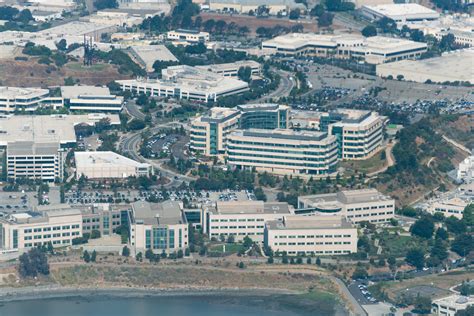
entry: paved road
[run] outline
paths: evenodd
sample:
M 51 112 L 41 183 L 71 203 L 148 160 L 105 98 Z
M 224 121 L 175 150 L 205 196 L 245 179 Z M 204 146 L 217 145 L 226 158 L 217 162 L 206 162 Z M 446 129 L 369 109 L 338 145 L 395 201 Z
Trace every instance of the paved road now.
M 331 277 L 339 286 L 343 294 L 352 306 L 352 310 L 354 310 L 355 315 L 360 316 L 364 316 L 368 315 L 364 309 L 362 307 L 358 301 L 353 295 L 346 285 L 339 279 L 335 277 Z
M 278 87 L 267 95 L 261 97 L 261 98 L 251 101 L 256 103 L 261 102 L 267 99 L 285 97 L 289 96 L 292 89 L 293 89 L 295 82 L 295 80 L 291 73 L 289 72 L 274 68 L 272 68 L 272 71 L 276 72 L 280 77 L 280 83 Z
M 144 120 L 146 115 L 142 112 L 141 112 L 139 108 L 134 101 L 130 100 L 125 104 L 125 108 L 128 114 L 137 119 Z

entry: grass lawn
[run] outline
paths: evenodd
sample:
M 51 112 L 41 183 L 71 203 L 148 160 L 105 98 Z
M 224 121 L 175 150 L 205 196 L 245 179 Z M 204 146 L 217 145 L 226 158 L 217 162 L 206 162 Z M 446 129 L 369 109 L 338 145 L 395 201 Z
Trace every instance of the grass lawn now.
M 242 244 L 234 243 L 225 243 L 227 244 L 223 244 L 214 245 L 210 247 L 210 251 L 215 252 L 223 253 L 224 251 L 224 245 L 225 245 L 225 253 L 236 253 L 243 249 L 243 245 Z
M 346 171 L 345 174 L 350 175 L 355 174 L 357 170 L 357 172 L 365 173 L 369 173 L 381 169 L 385 164 L 387 159 L 382 159 L 382 155 L 384 155 L 385 150 L 383 149 L 379 151 L 379 152 L 369 159 L 360 161 L 345 161 L 341 162 L 341 166 L 345 168 Z
M 69 63 L 65 66 L 69 69 L 74 70 L 79 70 L 96 71 L 100 71 L 104 70 L 107 66 L 106 64 L 94 64 L 90 66 L 85 66 L 81 63 Z
M 421 248 L 425 251 L 427 246 L 425 242 L 422 241 L 418 238 L 410 236 L 398 236 L 394 234 L 384 234 L 380 240 L 380 245 L 381 243 L 383 249 L 383 253 L 389 256 L 401 257 L 405 256 L 407 251 L 413 248 Z

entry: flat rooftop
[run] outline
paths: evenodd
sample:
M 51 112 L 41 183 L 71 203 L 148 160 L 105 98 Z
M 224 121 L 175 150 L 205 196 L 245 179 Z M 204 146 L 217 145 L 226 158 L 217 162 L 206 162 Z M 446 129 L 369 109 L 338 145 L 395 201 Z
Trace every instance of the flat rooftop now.
M 388 4 L 370 5 L 366 5 L 362 8 L 367 8 L 380 14 L 389 17 L 394 17 L 405 16 L 410 17 L 418 15 L 425 15 L 430 18 L 439 17 L 439 14 L 435 11 L 431 9 L 416 3 L 403 3 L 399 4 Z
M 58 143 L 52 142 L 54 143 L 35 143 L 31 141 L 17 141 L 9 143 L 7 148 L 7 152 L 8 156 L 27 156 L 31 155 L 38 156 L 48 156 L 57 154 L 59 148 Z
M 274 202 L 252 201 L 217 201 L 216 204 L 216 208 L 215 213 L 223 215 L 226 214 L 292 214 L 288 203 L 282 202 Z
M 354 228 L 344 217 L 336 215 L 328 216 L 300 216 L 294 215 L 292 216 L 285 216 L 282 221 L 270 221 L 267 225 L 268 229 L 283 230 L 306 229 L 323 229 L 346 228 Z
M 80 96 L 110 96 L 110 91 L 108 87 L 88 86 L 84 86 L 80 85 L 78 86 L 61 86 L 61 94 L 63 98 L 68 99 L 72 99 L 77 98 Z
M 248 104 L 238 105 L 236 108 L 242 112 L 264 111 L 276 111 L 280 109 L 289 109 L 289 107 L 284 105 L 281 105 L 273 103 L 256 103 L 254 104 Z
M 76 138 L 74 126 L 80 124 L 94 125 L 102 119 L 106 118 L 110 119 L 110 124 L 115 125 L 120 124 L 120 120 L 118 114 L 100 114 L 72 115 L 13 115 L 0 117 L 0 146 L 7 146 L 10 142 L 27 141 L 32 141 L 36 143 L 51 143 L 66 144 L 75 142 Z
M 73 21 L 54 27 L 40 31 L 39 34 L 55 34 L 62 35 L 81 36 L 100 31 L 105 30 L 110 28 L 110 25 L 107 25 L 90 22 L 82 21 Z
M 256 68 L 260 67 L 260 63 L 257 62 L 252 60 L 240 60 L 242 61 L 238 61 L 231 63 L 212 64 L 210 65 L 196 66 L 196 68 L 210 71 L 215 72 L 220 72 L 233 70 L 237 69 L 237 70 L 241 68 L 242 67 L 247 67 Z
M 201 121 L 206 122 L 212 122 L 221 123 L 238 115 L 240 113 L 236 110 L 231 108 L 217 107 L 212 107 L 205 115 L 201 116 Z
M 166 46 L 162 45 L 139 45 L 131 47 L 131 54 L 138 58 L 141 64 L 149 71 L 153 70 L 153 65 L 155 61 L 163 61 L 178 62 L 178 60 L 169 50 Z
M 135 223 L 142 223 L 146 225 L 165 225 L 186 224 L 186 220 L 182 213 L 180 204 L 176 201 L 167 201 L 160 203 L 152 203 L 143 201 L 139 201 L 131 204 L 134 215 L 134 219 Z
M 49 94 L 49 90 L 45 89 L 37 88 L 30 88 L 10 87 L 0 86 L 0 99 L 5 98 L 25 98 L 23 99 L 30 98 L 34 98 L 42 96 L 46 96 Z
M 359 190 L 354 190 L 340 191 L 336 193 L 324 194 L 302 196 L 298 197 L 299 201 L 303 201 L 306 203 L 311 203 L 315 205 L 328 203 L 336 205 L 340 203 L 346 204 L 353 203 L 359 203 L 379 201 L 393 201 L 393 199 L 381 193 L 375 189 L 361 189 Z
M 324 132 L 314 131 L 298 131 L 286 129 L 276 129 L 272 130 L 262 129 L 246 129 L 244 130 L 237 130 L 231 133 L 233 134 L 231 135 L 247 137 L 266 138 L 287 140 L 298 141 L 320 141 L 328 137 L 328 134 Z
M 146 163 L 141 163 L 111 151 L 98 151 L 94 152 L 90 151 L 91 152 L 75 152 L 74 154 L 76 165 L 78 170 L 82 170 L 90 168 L 110 168 L 124 166 L 129 166 L 139 168 L 141 167 L 146 168 L 150 167 L 150 165 Z

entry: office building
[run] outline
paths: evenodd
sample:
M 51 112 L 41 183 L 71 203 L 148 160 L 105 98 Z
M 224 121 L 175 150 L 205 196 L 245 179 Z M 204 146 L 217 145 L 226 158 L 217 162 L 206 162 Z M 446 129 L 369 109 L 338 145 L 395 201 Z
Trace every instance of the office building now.
M 239 69 L 242 68 L 249 67 L 251 70 L 251 74 L 255 76 L 260 75 L 261 71 L 261 64 L 255 61 L 251 60 L 241 60 L 243 61 L 238 61 L 231 63 L 214 64 L 210 65 L 200 66 L 196 66 L 196 68 L 205 70 L 228 77 L 234 77 L 238 76 Z
M 0 87 L 0 113 L 10 114 L 16 112 L 32 112 L 42 107 L 49 107 L 56 109 L 63 106 L 62 98 L 49 97 L 49 90 L 45 89 L 35 88 L 4 87 Z
M 74 154 L 76 166 L 76 178 L 78 179 L 83 176 L 91 180 L 118 179 L 124 179 L 128 177 L 138 177 L 143 176 L 147 177 L 154 173 L 151 165 L 147 163 L 140 163 L 131 159 L 110 151 L 98 151 L 96 152 L 75 152 Z
M 153 64 L 157 61 L 178 63 L 178 59 L 173 55 L 165 45 L 135 45 L 130 48 L 129 52 L 140 65 L 148 72 L 154 72 Z
M 417 59 L 427 51 L 427 44 L 397 38 L 378 36 L 370 37 L 366 38 L 360 35 L 353 35 L 355 34 L 334 35 L 307 33 L 291 33 L 284 35 L 278 36 L 272 39 L 262 42 L 262 50 L 267 55 L 277 54 L 287 56 L 303 56 L 329 58 L 350 59 L 354 59 L 367 62 L 365 63 L 378 64 L 400 60 L 409 59 Z
M 464 199 L 460 197 L 454 197 L 452 198 L 443 198 L 432 201 L 428 203 L 427 211 L 432 214 L 438 213 L 442 213 L 446 218 L 452 216 L 456 217 L 458 220 L 463 218 L 464 209 L 472 202 L 471 199 Z
M 364 221 L 375 223 L 383 223 L 388 221 L 394 217 L 395 207 L 395 200 L 382 194 L 375 189 L 362 189 L 360 190 L 340 191 L 336 193 L 302 196 L 298 197 L 298 209 L 306 209 L 306 214 L 337 214 L 345 217 L 350 221 L 356 223 Z M 301 211 L 299 214 L 303 214 Z
M 256 129 L 250 129 L 246 130 L 237 130 L 227 136 L 227 160 L 229 164 L 240 169 L 255 169 L 262 172 L 268 172 L 278 174 L 296 174 L 319 175 L 328 175 L 335 172 L 338 159 L 337 154 L 337 144 L 336 137 L 325 133 L 309 131 L 297 131 L 281 129 L 270 130 Z
M 201 219 L 202 219 L 203 232 L 207 234 L 211 238 L 220 239 L 222 235 L 225 239 L 232 235 L 236 241 L 241 241 L 247 236 L 256 242 L 263 242 L 265 223 L 269 221 L 282 219 L 285 216 L 293 214 L 293 208 L 286 203 L 279 202 L 247 201 L 219 201 L 214 205 L 207 205 L 203 206 Z
M 290 256 L 300 256 L 341 255 L 353 253 L 357 253 L 357 229 L 343 217 L 339 216 L 316 216 L 312 217 L 298 216 L 284 216 L 282 220 L 271 221 L 266 224 L 264 235 L 264 242 L 265 246 L 269 247 L 276 253 L 285 253 Z
M 470 296 L 464 296 L 456 294 L 450 296 L 438 299 L 433 300 L 432 305 L 431 314 L 437 316 L 455 316 L 459 310 L 460 311 L 466 310 L 469 306 L 474 305 L 474 298 Z
M 202 70 L 195 67 L 182 65 L 178 66 L 172 66 L 162 70 L 162 79 L 158 80 L 152 79 L 120 80 L 116 81 L 121 87 L 123 91 L 129 91 L 137 93 L 147 93 L 152 96 L 169 97 L 180 99 L 185 99 L 204 102 L 217 101 L 218 98 L 241 93 L 249 90 L 248 83 L 235 78 L 227 77 L 208 71 Z
M 180 250 L 184 252 L 188 245 L 188 224 L 182 210 L 182 206 L 176 201 L 167 201 L 160 203 L 152 203 L 141 201 L 130 204 L 132 209 L 129 215 L 129 221 L 131 245 L 135 250 L 136 253 L 140 252 L 144 253 L 149 249 L 158 254 L 165 252 L 169 254 L 177 252 Z
M 193 30 L 177 29 L 179 30 L 172 31 L 168 31 L 166 35 L 168 40 L 170 40 L 190 43 L 192 44 L 201 43 L 205 43 L 209 41 L 210 37 L 208 32 L 202 32 L 197 30 Z
M 231 0 L 209 0 L 209 10 L 213 11 L 229 13 L 234 13 L 247 14 L 250 12 L 257 12 L 258 8 L 263 5 L 268 9 L 268 14 L 273 15 L 280 14 L 284 16 L 288 15 L 292 9 L 300 9 L 304 10 L 305 6 L 300 3 L 297 3 L 293 0 L 269 0 L 265 1 L 257 0 L 243 0 L 239 1 Z
M 83 234 L 92 234 L 93 231 L 98 231 L 101 236 L 109 236 L 113 234 L 117 228 L 118 228 L 123 224 L 127 224 L 129 208 L 127 205 L 122 207 L 104 203 L 100 204 L 95 204 L 81 209 L 82 219 L 82 226 Z
M 240 105 L 234 108 L 224 108 L 214 107 L 205 115 L 200 116 L 191 121 L 191 139 L 190 148 L 196 152 L 208 156 L 224 155 L 226 147 L 227 137 L 229 134 L 239 128 L 244 129 L 256 127 L 263 129 L 288 128 L 289 106 L 274 104 L 247 104 L 245 105 Z
M 443 53 L 442 56 L 419 60 L 405 60 L 376 66 L 376 75 L 385 78 L 401 79 L 407 81 L 411 81 L 423 83 L 428 82 L 436 83 L 455 82 L 465 82 L 474 83 L 474 71 L 472 65 L 472 61 L 474 57 L 474 48 L 470 48 Z
M 21 213 L 4 214 L 0 219 L 0 248 L 7 250 L 26 250 L 33 247 L 37 247 L 51 243 L 53 247 L 62 247 L 71 245 L 73 239 L 82 236 L 82 218 L 80 210 L 60 208 L 56 209 L 52 206 L 47 206 L 48 211 Z
M 398 23 L 401 23 L 413 21 L 436 20 L 440 16 L 438 12 L 416 3 L 402 3 L 398 4 L 392 3 L 394 4 L 366 5 L 362 6 L 361 13 L 366 17 L 372 20 L 378 20 L 382 18 L 388 18 Z
M 12 180 L 27 179 L 35 179 L 44 181 L 53 182 L 57 179 L 62 181 L 64 176 L 64 167 L 65 151 L 58 146 L 58 143 L 37 143 L 30 141 L 9 142 L 6 153 L 7 178 Z
M 458 165 L 456 178 L 458 182 L 463 182 L 467 184 L 472 183 L 474 182 L 474 155 L 471 155 L 464 160 Z
M 335 136 L 338 143 L 338 155 L 340 159 L 347 160 L 363 160 L 369 158 L 379 151 L 382 147 L 383 135 L 383 131 L 387 118 L 379 115 L 377 112 L 362 110 L 342 109 L 338 109 L 334 111 L 321 116 L 320 126 L 321 130 Z
M 123 97 L 119 96 L 111 95 L 109 88 L 105 87 L 87 86 L 61 86 L 61 94 L 66 106 L 72 111 L 99 112 L 114 112 L 116 113 L 121 111 L 123 106 Z

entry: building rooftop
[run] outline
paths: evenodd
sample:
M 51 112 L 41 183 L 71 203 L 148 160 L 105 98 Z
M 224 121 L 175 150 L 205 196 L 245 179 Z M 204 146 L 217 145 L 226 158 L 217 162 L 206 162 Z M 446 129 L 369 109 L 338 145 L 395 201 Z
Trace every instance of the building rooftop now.
M 286 5 L 290 7 L 290 8 L 301 7 L 301 4 L 296 3 L 294 0 L 210 0 L 210 3 L 222 3 L 229 4 L 250 5 Z
M 298 141 L 320 141 L 326 138 L 334 136 L 328 134 L 324 132 L 314 131 L 298 131 L 286 129 L 276 129 L 272 130 L 262 129 L 254 129 L 241 130 L 232 131 L 232 135 L 238 136 L 263 138 L 280 139 Z
M 138 201 L 131 204 L 134 216 L 133 220 L 138 224 L 153 225 L 163 225 L 186 224 L 186 219 L 183 215 L 181 205 L 176 201 L 171 201 L 169 200 L 164 202 L 158 203 L 153 203 L 142 201 Z
M 238 115 L 240 113 L 236 110 L 231 108 L 217 107 L 212 107 L 205 115 L 201 116 L 201 121 L 206 122 L 211 122 L 220 123 L 232 118 Z
M 239 69 L 242 67 L 248 67 L 255 68 L 260 67 L 260 63 L 257 62 L 253 60 L 240 60 L 242 61 L 238 61 L 231 63 L 227 63 L 215 64 L 200 66 L 196 66 L 196 68 L 214 72 L 223 72 L 227 70 L 230 70 Z
M 36 143 L 32 141 L 15 141 L 17 142 L 12 142 L 8 144 L 7 151 L 8 156 L 27 156 L 32 155 L 41 156 L 56 155 L 58 151 L 59 147 L 57 142 L 49 143 Z
M 396 19 L 400 17 L 405 17 L 409 18 L 419 16 L 425 16 L 428 18 L 436 18 L 440 15 L 435 11 L 431 9 L 416 3 L 403 3 L 397 4 L 366 5 L 362 8 L 367 8 L 380 14 L 389 17 Z
M 271 221 L 266 224 L 269 229 L 285 230 L 304 229 L 321 229 L 344 228 L 353 228 L 352 224 L 347 221 L 344 217 L 338 215 L 324 216 L 300 216 L 295 215 L 291 216 L 285 216 L 282 221 Z
M 61 35 L 80 36 L 89 35 L 89 34 L 105 30 L 111 27 L 107 25 L 97 23 L 82 21 L 72 21 L 67 23 L 63 24 L 47 29 L 41 31 L 36 33 L 43 34 L 54 34 Z
M 0 99 L 6 98 L 11 99 L 15 98 L 20 99 L 32 99 L 34 98 L 48 96 L 49 94 L 49 90 L 45 89 L 37 88 L 30 88 L 10 87 L 0 86 Z
M 136 57 L 139 61 L 146 69 L 148 72 L 153 71 L 153 64 L 157 61 L 163 61 L 178 62 L 178 60 L 169 50 L 166 46 L 162 45 L 139 45 L 131 47 L 131 51 L 132 55 Z
M 110 91 L 108 87 L 86 86 L 79 85 L 77 86 L 61 86 L 61 94 L 64 99 L 72 99 L 77 98 L 80 96 L 110 96 Z
M 290 207 L 288 203 L 280 202 L 275 202 L 251 201 L 217 201 L 216 204 L 215 214 L 292 214 Z
M 375 189 L 362 189 L 358 190 L 354 190 L 340 191 L 336 193 L 324 194 L 313 195 L 301 196 L 297 199 L 306 203 L 314 204 L 314 205 L 327 203 L 332 204 L 337 207 L 341 204 L 358 203 L 370 202 L 379 201 L 393 201 L 393 199 L 381 193 Z
M 74 143 L 76 140 L 74 126 L 81 124 L 93 125 L 105 118 L 109 118 L 112 125 L 120 124 L 120 120 L 118 114 L 101 114 L 76 115 L 26 115 L 16 116 L 18 115 L 0 117 L 0 146 L 6 146 L 12 142 L 30 141 L 37 143 L 54 143 L 63 144 Z
M 90 151 L 88 152 L 75 152 L 74 155 L 77 169 L 82 170 L 86 168 L 111 168 L 123 166 L 132 166 L 138 168 L 142 167 L 144 168 L 148 168 L 151 166 L 147 163 L 141 163 L 111 151 Z
M 236 107 L 239 111 L 243 112 L 262 111 L 276 111 L 282 109 L 289 109 L 289 107 L 284 105 L 281 105 L 273 103 L 258 103 L 254 104 L 247 104 L 239 105 Z
M 454 307 L 458 310 L 462 309 L 466 309 L 469 305 L 473 305 L 474 303 L 474 297 L 458 295 L 453 295 L 442 298 L 433 300 L 433 304 L 446 305 L 450 307 Z

